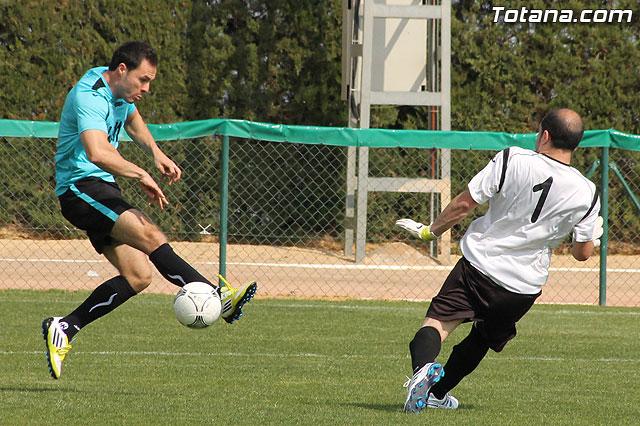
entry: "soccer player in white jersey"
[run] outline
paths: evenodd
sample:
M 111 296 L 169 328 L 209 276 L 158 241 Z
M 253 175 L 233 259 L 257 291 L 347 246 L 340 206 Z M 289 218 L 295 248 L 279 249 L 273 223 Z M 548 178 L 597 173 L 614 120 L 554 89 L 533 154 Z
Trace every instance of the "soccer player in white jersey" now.
M 413 376 L 407 383 L 407 396 L 404 407 L 405 412 L 417 413 L 426 408 L 458 408 L 458 401 L 448 393 L 466 376 L 474 370 L 490 349 L 500 352 L 509 340 L 516 336 L 516 323 L 528 311 L 539 296 L 548 276 L 551 252 L 568 234 L 573 233 L 572 255 L 579 261 L 588 260 L 602 233 L 602 219 L 599 215 L 600 206 L 595 185 L 569 165 L 573 151 L 581 141 L 584 129 L 580 116 L 569 108 L 550 111 L 540 122 L 534 151 L 512 147 L 497 154 L 492 161 L 469 182 L 468 188 L 453 199 L 431 225 L 427 226 L 409 219 L 398 220 L 396 224 L 425 241 L 432 241 L 468 215 L 480 204 L 489 202 L 488 213 L 472 222 L 459 244 L 463 255 L 429 306 L 425 321 L 410 343 Z M 468 336 L 454 348 L 444 367 L 435 361 L 441 349 L 441 344 L 459 324 L 472 321 L 473 325 Z
M 166 237 L 147 216 L 124 200 L 114 177 L 136 179 L 150 200 L 150 204 L 157 203 L 161 210 L 168 202 L 159 186 L 147 171 L 123 158 L 118 150 L 120 129 L 124 128 L 134 141 L 153 156 L 156 168 L 171 184 L 181 179 L 182 171 L 157 145 L 135 105 L 150 89 L 150 83 L 155 79 L 157 68 L 157 54 L 147 42 L 132 41 L 124 44 L 115 51 L 108 67 L 98 67 L 88 70 L 68 94 L 61 116 L 56 157 L 56 194 L 59 198 L 62 214 L 70 223 L 86 232 L 93 247 L 117 269 L 119 274 L 98 286 L 83 303 L 64 317 L 48 317 L 42 323 L 50 374 L 57 380 L 60 376 L 63 361 L 77 332 L 93 321 L 109 313 L 148 286 L 152 276 L 148 259 L 167 280 L 178 286 L 194 281 L 203 282 L 215 286 L 174 252 Z M 242 306 L 254 296 L 258 284 L 254 282 L 238 288 L 226 286 L 218 290 L 223 306 L 222 317 L 230 324 L 242 315 Z

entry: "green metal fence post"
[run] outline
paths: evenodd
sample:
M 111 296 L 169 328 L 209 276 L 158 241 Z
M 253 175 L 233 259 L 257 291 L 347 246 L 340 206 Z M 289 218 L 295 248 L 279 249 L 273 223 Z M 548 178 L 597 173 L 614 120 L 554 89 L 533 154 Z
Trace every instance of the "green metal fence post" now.
M 614 161 L 609 164 L 609 165 L 614 174 L 618 177 L 624 188 L 631 200 L 640 212 L 640 203 L 633 192 L 633 191 L 620 171 Z
M 608 227 L 608 201 L 609 169 L 609 147 L 605 145 L 602 149 L 601 165 L 603 165 L 601 175 L 601 215 L 603 219 L 603 234 L 601 238 L 600 253 L 599 289 L 599 303 L 602 307 L 606 305 L 606 269 L 607 259 Z
M 588 179 L 590 179 L 593 174 L 596 170 L 600 164 L 600 159 L 596 159 L 589 170 L 585 176 Z
M 221 159 L 221 190 L 220 213 L 220 224 L 219 247 L 219 273 L 222 277 L 226 277 L 226 255 L 228 231 L 228 199 L 229 195 L 228 191 L 229 171 L 229 136 L 224 135 L 222 140 Z M 219 285 L 224 286 L 225 284 L 219 279 Z

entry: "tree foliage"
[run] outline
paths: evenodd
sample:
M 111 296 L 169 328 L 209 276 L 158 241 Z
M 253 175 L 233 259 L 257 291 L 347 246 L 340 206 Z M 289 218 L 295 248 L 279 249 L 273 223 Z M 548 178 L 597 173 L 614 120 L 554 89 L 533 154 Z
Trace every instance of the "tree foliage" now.
M 282 0 L 262 1 L 230 0 L 217 3 L 195 2 L 193 8 L 189 70 L 191 77 L 189 86 L 193 118 L 200 119 L 215 117 L 241 118 L 260 121 L 294 124 L 343 125 L 346 113 L 340 99 L 341 11 L 340 2 L 311 1 L 297 2 Z
M 640 132 L 639 99 L 633 95 L 640 75 L 640 25 L 637 17 L 630 23 L 592 24 L 570 23 L 493 23 L 495 13 L 492 9 L 497 2 L 463 0 L 456 2 L 452 27 L 452 121 L 456 129 L 467 130 L 520 132 L 535 132 L 537 123 L 544 113 L 554 108 L 565 107 L 574 109 L 582 115 L 587 129 L 601 129 L 612 128 L 631 133 Z M 613 8 L 637 10 L 637 1 L 570 1 L 558 3 L 545 0 L 533 0 L 526 3 L 527 9 L 573 9 L 577 17 L 581 10 Z M 498 4 L 508 9 L 519 9 L 524 5 L 522 1 L 504 0 Z
M 200 0 L 128 1 L 87 0 L 1 2 L 0 7 L 0 85 L 0 117 L 57 121 L 68 90 L 89 67 L 107 64 L 114 49 L 126 40 L 141 39 L 149 41 L 160 53 L 160 65 L 152 96 L 142 100 L 139 106 L 149 122 L 168 122 L 223 117 L 292 124 L 339 126 L 346 124 L 346 107 L 340 100 L 341 1 L 241 0 L 209 1 Z M 455 0 L 452 13 L 452 129 L 457 130 L 532 132 L 542 113 L 561 105 L 579 110 L 588 129 L 614 128 L 631 133 L 640 133 L 640 100 L 635 94 L 640 73 L 640 21 L 636 15 L 631 23 L 591 24 L 493 22 L 495 1 Z M 402 107 L 390 112 L 386 107 L 371 118 L 375 127 L 404 128 L 426 128 L 428 108 Z M 601 0 L 554 2 L 547 0 L 532 0 L 525 5 L 530 9 L 623 9 L 635 10 L 635 0 Z M 498 3 L 507 9 L 521 9 L 521 0 L 505 0 Z

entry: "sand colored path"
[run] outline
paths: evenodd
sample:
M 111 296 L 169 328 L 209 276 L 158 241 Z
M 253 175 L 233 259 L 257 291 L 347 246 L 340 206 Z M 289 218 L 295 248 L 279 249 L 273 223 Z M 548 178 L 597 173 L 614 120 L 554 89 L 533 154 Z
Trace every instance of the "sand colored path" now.
M 429 300 L 435 295 L 457 259 L 442 263 L 436 262 L 405 243 L 392 243 L 368 251 L 366 260 L 359 264 L 337 252 L 313 249 L 241 245 L 230 245 L 227 250 L 227 277 L 234 284 L 257 280 L 259 284 L 258 297 L 297 297 L 399 299 Z M 115 274 L 115 269 L 101 256 L 97 254 L 86 240 L 23 240 L 0 239 L 0 288 L 89 290 Z M 593 258 L 586 262 L 578 262 L 567 256 L 553 256 L 550 278 L 539 302 L 562 303 L 599 304 L 599 258 Z M 607 259 L 607 289 L 606 304 L 613 306 L 640 306 L 640 256 L 616 256 Z M 218 245 L 214 243 L 173 243 L 175 250 L 207 277 L 216 278 L 218 271 Z M 154 271 L 153 283 L 147 291 L 158 293 L 175 293 L 176 288 Z

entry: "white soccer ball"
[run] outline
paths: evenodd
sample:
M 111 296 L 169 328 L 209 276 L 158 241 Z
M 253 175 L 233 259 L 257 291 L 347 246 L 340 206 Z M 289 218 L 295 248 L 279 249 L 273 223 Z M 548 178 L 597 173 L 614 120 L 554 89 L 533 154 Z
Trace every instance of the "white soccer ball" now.
M 215 288 L 208 284 L 201 282 L 191 282 L 182 287 L 175 297 L 174 304 L 174 310 L 176 317 L 181 324 L 191 328 L 204 328 L 210 326 L 220 317 L 222 309 L 220 298 Z

